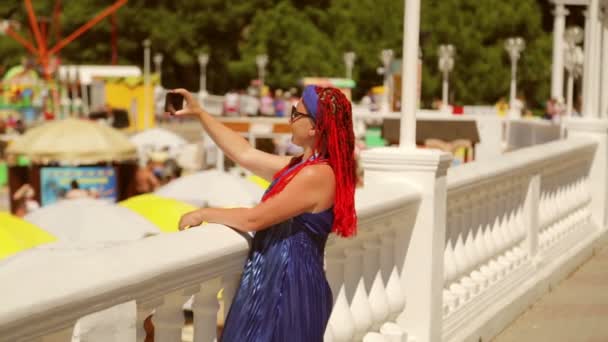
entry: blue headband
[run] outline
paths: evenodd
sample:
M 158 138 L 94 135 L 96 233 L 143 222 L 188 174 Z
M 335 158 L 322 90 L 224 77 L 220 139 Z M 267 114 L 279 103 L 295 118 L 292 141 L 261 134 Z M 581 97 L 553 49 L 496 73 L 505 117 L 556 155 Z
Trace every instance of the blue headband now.
M 302 96 L 302 100 L 309 114 L 313 117 L 314 121 L 317 121 L 318 109 L 318 96 L 315 89 L 317 87 L 313 85 L 307 85 L 304 89 Z

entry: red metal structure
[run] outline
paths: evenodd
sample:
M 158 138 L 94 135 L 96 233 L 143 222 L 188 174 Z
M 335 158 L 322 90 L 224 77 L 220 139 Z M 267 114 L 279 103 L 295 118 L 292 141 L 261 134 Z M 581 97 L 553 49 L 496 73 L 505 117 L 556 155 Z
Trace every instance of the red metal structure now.
M 114 13 L 121 7 L 126 4 L 128 0 L 118 0 L 112 5 L 106 8 L 89 21 L 77 29 L 65 38 L 61 38 L 61 32 L 59 18 L 61 11 L 61 0 L 55 2 L 51 24 L 54 29 L 57 42 L 53 47 L 48 46 L 48 36 L 49 32 L 46 21 L 40 23 L 35 13 L 31 0 L 24 0 L 24 4 L 26 8 L 31 29 L 36 43 L 36 47 L 27 39 L 17 32 L 9 25 L 5 32 L 7 34 L 23 46 L 34 55 L 42 66 L 44 77 L 49 81 L 52 71 L 49 65 L 51 58 L 56 56 L 60 50 L 76 39 L 106 17 L 111 16 L 112 30 L 112 62 L 116 64 L 117 58 L 117 27 Z

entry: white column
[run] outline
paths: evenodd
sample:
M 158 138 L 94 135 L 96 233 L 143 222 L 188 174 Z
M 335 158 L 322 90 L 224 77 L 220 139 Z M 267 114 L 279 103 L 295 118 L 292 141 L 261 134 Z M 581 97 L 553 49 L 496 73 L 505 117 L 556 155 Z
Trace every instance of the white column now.
M 567 122 L 568 134 L 569 137 L 582 137 L 594 139 L 598 144 L 589 176 L 589 180 L 591 199 L 591 206 L 592 218 L 594 222 L 601 230 L 606 230 L 608 222 L 608 120 L 603 119 L 587 118 L 581 119 L 573 118 Z
M 589 6 L 585 16 L 585 39 L 584 46 L 585 56 L 583 82 L 583 116 L 588 117 L 598 117 L 598 103 L 597 78 L 598 68 L 599 61 L 596 56 L 598 51 L 597 43 L 598 41 L 597 36 L 599 20 L 599 0 L 590 0 Z
M 446 194 L 447 196 L 446 179 L 447 169 L 451 161 L 451 154 L 434 150 L 419 150 L 400 148 L 379 148 L 364 151 L 362 157 L 366 178 L 366 186 L 372 186 L 376 183 L 391 181 L 402 183 L 405 190 L 414 188 L 421 193 L 421 202 L 416 215 L 412 215 L 412 221 L 405 220 L 399 223 L 395 243 L 401 252 L 396 263 L 401 272 L 401 281 L 404 286 L 407 305 L 404 313 L 398 318 L 398 323 L 407 333 L 418 341 L 440 341 L 442 332 L 443 257 L 445 241 Z
M 601 65 L 601 78 L 600 103 L 600 117 L 604 118 L 608 118 L 608 4 L 607 4 L 603 14 L 602 39 L 602 57 L 600 67 Z
M 403 51 L 402 79 L 401 110 L 400 143 L 400 147 L 416 147 L 416 131 L 417 89 L 419 40 L 420 18 L 420 0 L 405 0 L 404 28 Z
M 564 74 L 564 36 L 566 21 L 566 16 L 570 13 L 563 4 L 559 3 L 556 6 L 554 13 L 553 42 L 552 78 L 551 81 L 551 97 L 563 102 L 564 98 L 563 96 Z

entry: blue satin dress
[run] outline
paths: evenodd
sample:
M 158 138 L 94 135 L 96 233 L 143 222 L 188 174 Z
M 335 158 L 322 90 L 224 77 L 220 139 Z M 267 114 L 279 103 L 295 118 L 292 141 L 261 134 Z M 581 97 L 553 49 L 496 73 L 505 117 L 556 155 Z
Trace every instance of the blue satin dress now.
M 317 213 L 305 213 L 261 231 L 255 233 L 250 253 L 244 269 L 239 288 L 236 294 L 227 317 L 221 342 L 321 342 L 332 309 L 333 301 L 332 293 L 324 273 L 324 248 L 333 223 L 333 208 Z M 286 171 L 283 176 L 290 172 L 293 168 Z M 269 188 L 276 184 L 276 179 Z

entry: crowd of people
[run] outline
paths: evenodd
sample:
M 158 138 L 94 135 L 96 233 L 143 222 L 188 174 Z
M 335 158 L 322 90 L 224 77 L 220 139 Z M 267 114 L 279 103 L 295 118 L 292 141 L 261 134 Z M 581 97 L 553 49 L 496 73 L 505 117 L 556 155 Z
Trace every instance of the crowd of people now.
M 254 116 L 283 117 L 287 114 L 291 107 L 297 103 L 298 99 L 297 89 L 292 88 L 287 91 L 280 89 L 272 91 L 267 88 L 262 88 L 261 95 L 256 87 L 251 87 L 246 90 L 232 90 L 225 94 L 223 106 L 223 115 L 230 116 Z

